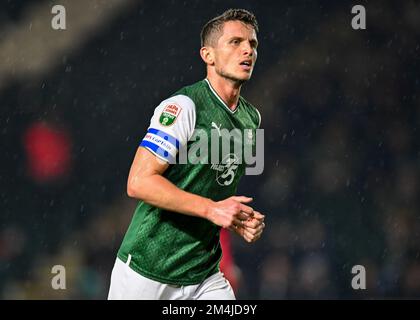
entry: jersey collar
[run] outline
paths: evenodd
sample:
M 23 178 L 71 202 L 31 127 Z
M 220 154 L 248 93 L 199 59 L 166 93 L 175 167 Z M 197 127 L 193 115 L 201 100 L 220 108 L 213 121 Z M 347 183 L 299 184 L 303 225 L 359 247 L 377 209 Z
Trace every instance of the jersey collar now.
M 239 101 L 238 99 L 238 103 L 235 109 L 235 110 L 232 111 L 226 104 L 222 99 L 217 93 L 211 85 L 208 79 L 206 77 L 205 79 L 204 79 L 206 83 L 207 83 L 210 90 L 214 95 L 221 103 L 231 114 L 235 114 L 239 107 Z

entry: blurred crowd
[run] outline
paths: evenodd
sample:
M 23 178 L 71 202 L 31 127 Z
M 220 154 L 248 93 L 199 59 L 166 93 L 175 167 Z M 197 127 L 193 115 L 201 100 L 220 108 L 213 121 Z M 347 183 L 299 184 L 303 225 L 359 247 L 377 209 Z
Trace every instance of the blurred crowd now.
M 265 169 L 263 175 L 243 178 L 238 193 L 254 197 L 253 206 L 266 215 L 266 229 L 262 239 L 251 245 L 233 235 L 232 253 L 238 272 L 237 297 L 241 299 L 355 299 L 420 297 L 420 200 L 419 170 L 420 76 L 420 6 L 417 2 L 366 4 L 367 30 L 356 31 L 351 28 L 351 2 L 333 5 L 320 1 L 244 5 L 235 1 L 202 3 L 195 1 L 180 4 L 170 3 L 162 11 L 158 4 L 145 1 L 113 22 L 76 52 L 68 56 L 44 78 L 12 83 L 0 91 L 1 119 L 2 172 L 0 176 L 2 214 L 0 219 L 0 299 L 106 299 L 112 265 L 136 204 L 124 193 L 129 166 L 155 106 L 178 88 L 203 78 L 205 70 L 198 57 L 200 27 L 206 19 L 230 7 L 244 7 L 255 12 L 260 23 L 259 58 L 253 79 L 244 88 L 243 95 L 260 109 L 265 134 Z M 52 290 L 53 265 L 63 265 L 66 269 L 66 290 Z M 352 267 L 360 264 L 366 269 L 366 290 L 352 289 Z M 187 24 L 178 17 L 183 15 L 193 17 Z

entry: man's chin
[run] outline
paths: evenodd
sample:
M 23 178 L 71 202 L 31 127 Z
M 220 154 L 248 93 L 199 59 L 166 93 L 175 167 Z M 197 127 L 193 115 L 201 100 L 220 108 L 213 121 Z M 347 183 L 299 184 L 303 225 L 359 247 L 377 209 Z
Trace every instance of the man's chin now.
M 240 84 L 242 84 L 247 81 L 250 80 L 252 73 L 253 72 L 248 72 L 250 73 L 233 75 L 232 74 L 228 75 L 229 74 L 218 74 L 225 78 L 233 82 Z
M 238 75 L 234 77 L 232 77 L 232 81 L 233 80 L 237 82 L 243 83 L 249 80 L 250 80 L 252 73 L 248 73 L 244 74 Z
M 250 73 L 248 76 L 244 76 L 240 78 L 237 79 L 238 82 L 242 84 L 248 81 L 249 79 L 250 81 L 251 75 Z
M 244 73 L 239 77 L 238 78 L 239 81 L 245 81 L 243 82 L 250 80 L 250 79 L 252 75 L 252 71 Z

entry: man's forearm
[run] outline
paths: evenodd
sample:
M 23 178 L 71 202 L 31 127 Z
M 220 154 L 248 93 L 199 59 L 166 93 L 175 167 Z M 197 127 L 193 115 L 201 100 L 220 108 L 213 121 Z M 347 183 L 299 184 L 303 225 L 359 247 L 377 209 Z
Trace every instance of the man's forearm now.
M 188 215 L 200 217 L 207 219 L 209 208 L 213 202 L 212 200 L 184 191 L 176 186 L 164 177 L 158 174 L 154 174 L 146 177 L 138 178 L 130 183 L 127 191 L 129 196 L 135 198 L 139 199 L 154 206 L 164 209 Z

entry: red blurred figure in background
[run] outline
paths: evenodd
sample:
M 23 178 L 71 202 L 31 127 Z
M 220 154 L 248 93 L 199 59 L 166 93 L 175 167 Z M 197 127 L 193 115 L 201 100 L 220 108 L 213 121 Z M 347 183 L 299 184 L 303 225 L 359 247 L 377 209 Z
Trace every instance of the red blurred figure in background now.
M 220 234 L 220 241 L 222 248 L 223 255 L 220 264 L 220 268 L 222 272 L 231 285 L 236 295 L 240 286 L 241 275 L 241 271 L 235 263 L 232 250 L 231 239 L 231 235 L 228 230 L 223 228 Z
M 41 183 L 56 181 L 66 176 L 70 169 L 71 161 L 71 141 L 66 131 L 52 126 L 44 122 L 36 122 L 30 125 L 24 134 L 23 139 L 24 147 L 27 159 L 27 167 L 29 174 L 36 182 Z

